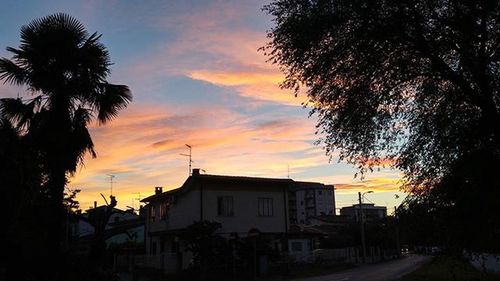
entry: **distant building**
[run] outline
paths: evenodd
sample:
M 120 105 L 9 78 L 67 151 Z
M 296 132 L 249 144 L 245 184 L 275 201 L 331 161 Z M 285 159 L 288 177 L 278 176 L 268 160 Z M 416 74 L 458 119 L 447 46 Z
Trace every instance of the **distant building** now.
M 367 221 L 374 220 L 384 219 L 387 215 L 387 207 L 383 206 L 376 206 L 372 203 L 363 203 L 362 206 L 364 215 Z M 340 208 L 340 215 L 343 216 L 348 217 L 353 220 L 359 221 L 360 217 L 361 207 L 360 209 L 360 204 L 355 204 L 351 206 Z
M 90 208 L 82 214 L 71 214 L 68 219 L 67 232 L 68 238 L 71 242 L 74 252 L 78 254 L 88 254 L 90 250 L 90 245 L 95 237 L 96 231 L 96 225 L 100 226 L 104 238 L 107 246 L 114 245 L 118 245 L 132 242 L 138 245 L 143 245 L 144 241 L 145 225 L 143 217 L 134 213 L 130 210 L 121 210 L 117 208 L 109 208 L 105 205 L 99 206 L 95 205 L 94 208 Z M 107 214 L 110 210 L 112 214 Z
M 292 224 L 309 225 L 314 217 L 320 216 L 331 215 L 335 215 L 335 200 L 334 185 L 327 185 L 320 183 L 295 181 L 290 191 L 290 223 Z

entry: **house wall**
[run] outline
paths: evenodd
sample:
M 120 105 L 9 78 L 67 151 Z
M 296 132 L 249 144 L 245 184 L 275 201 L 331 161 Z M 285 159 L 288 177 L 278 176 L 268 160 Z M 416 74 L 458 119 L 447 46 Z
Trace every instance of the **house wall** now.
M 286 232 L 287 228 L 287 216 L 286 212 L 287 208 L 286 203 L 287 199 L 285 190 L 283 188 L 265 187 L 256 187 L 252 189 L 237 186 L 217 187 L 203 187 L 203 219 L 208 220 L 216 221 L 222 224 L 222 228 L 218 231 L 221 233 L 229 233 L 236 232 L 242 235 L 247 234 L 250 229 L 255 228 L 263 232 Z M 233 196 L 234 215 L 227 217 L 217 215 L 217 198 L 220 196 Z M 258 216 L 258 198 L 271 198 L 273 201 L 273 216 L 267 217 Z
M 167 211 L 167 215 L 168 227 L 169 230 L 176 229 L 181 229 L 186 227 L 196 221 L 200 221 L 200 206 L 201 202 L 199 189 L 195 189 L 187 192 L 179 196 L 175 196 L 175 198 Z

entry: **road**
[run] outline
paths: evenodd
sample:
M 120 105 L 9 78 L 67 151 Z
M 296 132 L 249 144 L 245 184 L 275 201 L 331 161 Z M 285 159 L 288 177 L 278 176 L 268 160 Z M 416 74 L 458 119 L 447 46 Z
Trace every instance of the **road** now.
M 295 279 L 292 281 L 366 281 L 390 281 L 397 280 L 403 276 L 413 271 L 423 264 L 431 259 L 431 257 L 425 256 L 411 255 L 402 259 L 398 260 L 363 266 L 357 268 L 336 273 L 328 275 L 304 278 L 300 279 Z

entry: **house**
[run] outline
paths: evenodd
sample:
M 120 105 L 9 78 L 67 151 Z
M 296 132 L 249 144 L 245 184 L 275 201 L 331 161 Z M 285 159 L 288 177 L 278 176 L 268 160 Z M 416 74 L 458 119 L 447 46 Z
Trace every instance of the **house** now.
M 75 252 L 81 254 L 87 254 L 90 250 L 90 244 L 98 232 L 103 237 L 107 247 L 119 245 L 132 242 L 140 245 L 144 243 L 144 218 L 136 214 L 130 210 L 123 210 L 110 206 L 104 205 L 98 206 L 94 201 L 94 207 L 87 210 L 82 214 L 71 214 L 68 221 L 68 237 L 71 242 Z M 100 228 L 96 231 L 96 227 Z
M 335 215 L 335 199 L 334 186 L 322 184 L 323 183 L 295 181 L 290 191 L 289 201 L 290 211 L 290 223 L 292 224 L 309 225 L 314 217 L 320 216 L 331 215 Z
M 149 256 L 154 256 L 166 253 L 170 254 L 180 252 L 181 244 L 180 239 L 183 229 L 195 222 L 204 220 L 220 222 L 223 227 L 218 230 L 219 235 L 227 237 L 234 235 L 241 237 L 246 237 L 250 231 L 257 231 L 262 235 L 278 241 L 289 228 L 288 213 L 288 199 L 289 191 L 293 181 L 289 179 L 228 176 L 200 174 L 199 169 L 193 169 L 192 175 L 179 188 L 163 192 L 161 187 L 155 187 L 155 194 L 142 200 L 146 205 L 147 216 L 146 223 L 146 251 Z M 187 258 L 183 258 L 182 264 L 184 268 Z
M 364 216 L 367 221 L 372 221 L 382 219 L 387 217 L 387 207 L 383 206 L 376 206 L 372 203 L 363 203 L 362 205 L 358 204 L 355 204 L 351 206 L 341 208 L 340 213 L 341 216 L 349 217 L 351 219 L 355 221 L 359 221 L 361 208 L 362 206 Z

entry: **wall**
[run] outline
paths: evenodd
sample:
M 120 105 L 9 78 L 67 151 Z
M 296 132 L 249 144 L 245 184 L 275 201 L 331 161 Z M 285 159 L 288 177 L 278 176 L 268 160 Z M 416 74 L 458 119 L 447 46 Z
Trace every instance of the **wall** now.
M 287 227 L 284 197 L 285 193 L 283 188 L 268 187 L 256 187 L 252 189 L 246 189 L 238 186 L 230 187 L 203 187 L 203 219 L 220 222 L 223 228 L 218 232 L 223 233 L 237 232 L 240 234 L 246 234 L 251 228 L 256 228 L 263 232 L 286 232 Z M 218 216 L 217 211 L 217 196 L 233 196 L 234 216 L 228 217 Z M 273 198 L 273 216 L 269 217 L 260 217 L 258 214 L 258 198 Z
M 167 210 L 168 230 L 176 229 L 182 229 L 196 221 L 200 221 L 200 191 L 197 189 L 193 189 L 179 196 L 177 196 L 170 206 L 171 207 Z

